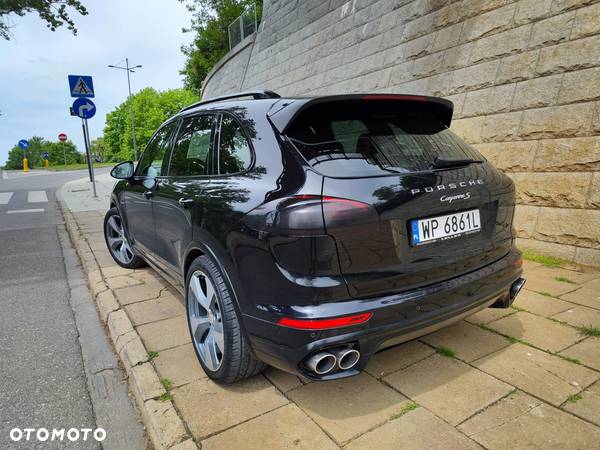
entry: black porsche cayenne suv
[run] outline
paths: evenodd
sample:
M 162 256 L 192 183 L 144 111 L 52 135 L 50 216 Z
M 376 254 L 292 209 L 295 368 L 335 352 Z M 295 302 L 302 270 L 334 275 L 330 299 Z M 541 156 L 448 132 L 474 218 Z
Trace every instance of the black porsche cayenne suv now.
M 453 109 L 452 102 L 439 98 L 410 95 L 344 95 L 309 98 L 282 98 L 268 90 L 225 96 L 191 105 L 164 123 L 152 137 L 135 168 L 131 161 L 116 165 L 111 174 L 121 180 L 115 185 L 104 226 L 107 245 L 117 264 L 131 269 L 148 263 L 184 294 L 190 333 L 200 362 L 209 377 L 226 384 L 258 373 L 268 364 L 313 380 L 327 380 L 359 374 L 375 351 L 427 334 L 486 307 L 509 307 L 523 284 L 521 254 L 515 249 L 512 225 L 515 199 L 513 182 L 449 130 Z

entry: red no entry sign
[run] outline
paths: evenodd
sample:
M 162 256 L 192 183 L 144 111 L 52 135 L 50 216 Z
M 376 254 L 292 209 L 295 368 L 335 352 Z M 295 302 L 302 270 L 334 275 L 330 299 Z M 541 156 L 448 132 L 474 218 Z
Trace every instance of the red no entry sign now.
M 67 141 L 67 135 L 64 133 L 60 133 L 58 136 L 59 141 L 63 142 Z

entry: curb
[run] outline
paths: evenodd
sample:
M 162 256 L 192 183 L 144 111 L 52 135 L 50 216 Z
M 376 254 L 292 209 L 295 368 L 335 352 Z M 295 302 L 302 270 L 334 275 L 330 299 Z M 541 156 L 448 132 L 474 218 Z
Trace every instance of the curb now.
M 157 373 L 139 336 L 125 310 L 121 308 L 112 291 L 107 284 L 90 247 L 80 231 L 72 212 L 60 202 L 62 212 L 66 228 L 87 277 L 88 286 L 96 303 L 100 318 L 106 327 L 115 351 L 126 371 L 130 388 L 141 414 L 142 420 L 148 435 L 155 449 L 193 450 L 198 448 L 191 437 L 174 407 L 171 400 L 160 400 L 161 395 L 169 394 L 161 384 Z

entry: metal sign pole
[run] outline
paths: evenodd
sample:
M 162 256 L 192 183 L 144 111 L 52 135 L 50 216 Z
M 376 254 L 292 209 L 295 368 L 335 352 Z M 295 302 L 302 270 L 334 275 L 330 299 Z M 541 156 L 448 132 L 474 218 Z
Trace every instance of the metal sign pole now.
M 85 123 L 85 119 L 82 118 L 82 127 L 84 140 L 84 144 L 86 152 L 86 162 L 88 165 L 88 175 L 89 173 L 90 183 L 92 180 L 92 174 L 91 167 L 89 163 L 89 158 L 88 154 L 89 154 L 87 137 L 87 133 Z
M 97 197 L 96 186 L 93 167 L 91 151 L 91 146 L 89 138 L 89 130 L 88 126 L 87 119 L 82 119 L 83 126 L 84 132 L 84 136 L 86 151 L 88 166 L 90 175 L 90 179 L 92 183 L 93 189 L 93 194 L 95 198 Z

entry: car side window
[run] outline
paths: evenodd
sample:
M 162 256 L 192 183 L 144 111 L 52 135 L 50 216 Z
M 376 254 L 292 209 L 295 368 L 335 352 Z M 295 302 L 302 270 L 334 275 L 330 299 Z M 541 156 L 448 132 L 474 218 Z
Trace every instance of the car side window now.
M 218 174 L 225 174 L 242 172 L 250 167 L 252 160 L 252 155 L 249 143 L 238 122 L 232 117 L 228 115 L 223 115 L 221 121 L 220 128 L 219 143 Z
M 210 154 L 212 146 L 212 128 L 214 115 L 200 115 L 183 119 L 180 129 L 175 142 L 170 162 L 169 171 L 169 176 L 190 176 L 207 175 L 211 173 L 210 166 Z
M 165 154 L 168 150 L 171 137 L 175 127 L 176 122 L 171 122 L 160 129 L 153 137 L 147 145 L 139 161 L 135 172 L 135 176 L 154 178 L 162 175 L 162 167 Z

